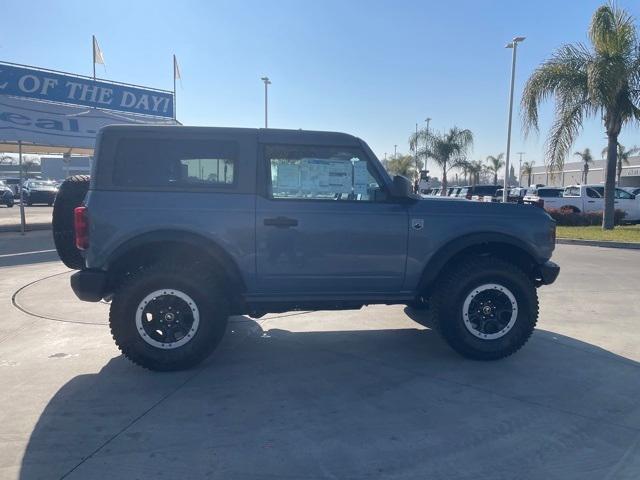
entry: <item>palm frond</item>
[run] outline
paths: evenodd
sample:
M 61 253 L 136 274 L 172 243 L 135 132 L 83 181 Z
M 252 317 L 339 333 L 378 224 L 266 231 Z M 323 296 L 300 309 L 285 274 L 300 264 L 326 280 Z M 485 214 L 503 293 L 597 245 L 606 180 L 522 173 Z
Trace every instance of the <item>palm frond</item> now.
M 597 53 L 606 56 L 624 55 L 630 50 L 636 39 L 635 27 L 633 17 L 624 10 L 617 7 L 613 2 L 598 8 L 594 14 L 592 20 L 589 30 L 589 37 Z
M 560 102 L 556 107 L 556 119 L 552 125 L 547 143 L 547 161 L 545 162 L 550 171 L 558 170 L 562 170 L 565 158 L 569 152 L 578 134 L 582 127 L 585 114 L 589 109 L 588 101 L 584 101 L 570 105 Z
M 531 130 L 538 130 L 538 108 L 540 104 L 553 96 L 560 97 L 566 96 L 586 98 L 588 91 L 588 66 L 592 60 L 592 56 L 583 44 L 564 45 L 553 54 L 551 58 L 538 67 L 526 82 L 521 102 L 521 108 L 523 120 L 523 127 L 525 135 L 529 134 Z

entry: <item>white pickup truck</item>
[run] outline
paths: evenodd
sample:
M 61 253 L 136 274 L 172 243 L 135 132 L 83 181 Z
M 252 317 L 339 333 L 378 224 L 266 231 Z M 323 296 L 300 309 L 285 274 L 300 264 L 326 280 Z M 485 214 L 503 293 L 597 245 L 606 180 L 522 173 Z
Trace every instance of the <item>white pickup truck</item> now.
M 595 212 L 604 210 L 604 186 L 600 185 L 572 185 L 565 188 L 562 196 L 556 197 L 544 197 L 544 210 L 554 210 L 567 209 L 576 212 Z M 640 199 L 621 188 L 616 188 L 615 195 L 615 209 L 625 212 L 624 221 L 640 221 Z

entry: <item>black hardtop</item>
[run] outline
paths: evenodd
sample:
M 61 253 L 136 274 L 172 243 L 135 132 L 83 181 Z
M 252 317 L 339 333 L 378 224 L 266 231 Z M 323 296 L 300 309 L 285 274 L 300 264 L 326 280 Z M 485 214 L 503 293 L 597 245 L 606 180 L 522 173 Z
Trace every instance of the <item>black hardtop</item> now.
M 290 129 L 217 127 L 151 125 L 110 125 L 101 129 L 99 135 L 104 138 L 124 137 L 129 138 L 133 137 L 162 138 L 201 138 L 210 135 L 218 137 L 227 135 L 237 138 L 245 135 L 249 137 L 256 135 L 259 143 L 294 144 L 309 144 L 319 146 L 349 146 L 356 147 L 361 145 L 360 139 L 354 136 L 345 133 L 337 132 L 315 131 L 298 129 Z

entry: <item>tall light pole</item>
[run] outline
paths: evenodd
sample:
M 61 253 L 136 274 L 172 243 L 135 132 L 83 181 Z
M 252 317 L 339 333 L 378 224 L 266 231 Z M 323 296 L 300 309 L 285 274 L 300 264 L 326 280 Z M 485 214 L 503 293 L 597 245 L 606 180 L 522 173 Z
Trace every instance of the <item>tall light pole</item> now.
M 397 158 L 397 144 L 395 144 L 394 147 L 394 159 Z
M 505 170 L 503 194 L 503 202 L 506 203 L 508 195 L 508 182 L 510 162 L 511 131 L 512 123 L 513 100 L 514 92 L 515 70 L 516 65 L 517 47 L 519 43 L 525 40 L 525 37 L 520 36 L 515 38 L 504 47 L 513 49 L 512 56 L 511 81 L 510 86 L 509 111 L 508 118 L 508 132 L 506 154 Z
M 426 125 L 426 135 L 428 139 L 429 133 L 429 127 L 431 119 L 432 118 L 428 117 L 425 119 Z M 427 156 L 425 151 L 424 168 L 424 170 L 427 171 Z
M 519 156 L 519 161 L 518 180 L 518 187 L 521 187 L 522 179 L 522 159 L 526 152 L 517 152 L 517 153 Z
M 418 175 L 419 175 L 419 170 L 420 170 L 419 166 L 418 151 L 418 124 L 416 121 L 415 128 L 415 142 L 414 146 L 415 162 Z
M 268 128 L 268 86 L 272 83 L 268 77 L 264 76 L 265 77 L 261 77 L 261 79 L 264 83 L 264 89 L 265 87 L 264 96 L 264 108 L 265 124 L 265 128 Z

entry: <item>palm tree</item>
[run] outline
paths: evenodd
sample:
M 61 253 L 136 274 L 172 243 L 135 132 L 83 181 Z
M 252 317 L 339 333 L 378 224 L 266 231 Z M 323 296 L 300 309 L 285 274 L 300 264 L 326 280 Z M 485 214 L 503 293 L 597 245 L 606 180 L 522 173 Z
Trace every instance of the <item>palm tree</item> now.
M 385 161 L 385 166 L 388 172 L 392 175 L 401 175 L 406 177 L 410 179 L 414 177 L 415 171 L 415 167 L 414 160 L 413 156 L 409 155 L 402 155 L 400 154 L 389 160 Z
M 553 166 L 552 170 L 562 170 L 564 159 L 570 150 L 587 117 L 602 117 L 608 140 L 605 182 L 605 205 L 603 219 L 603 229 L 612 229 L 614 225 L 614 196 L 618 137 L 624 124 L 640 120 L 640 53 L 635 26 L 632 17 L 614 4 L 600 6 L 594 13 L 589 30 L 591 49 L 582 44 L 564 45 L 536 69 L 526 83 L 522 99 L 522 105 L 525 133 L 538 128 L 538 110 L 540 103 L 555 95 L 555 120 L 551 128 L 547 142 L 548 163 Z
M 498 175 L 500 168 L 504 167 L 505 163 L 503 159 L 504 154 L 502 152 L 497 156 L 488 156 L 487 159 L 488 164 L 486 168 L 488 172 L 492 173 L 494 177 L 493 185 L 497 185 L 498 181 Z
M 522 164 L 520 175 L 527 175 L 527 186 L 531 186 L 531 177 L 533 173 L 533 170 L 534 162 L 529 162 L 527 161 Z
M 589 168 L 589 164 L 594 161 L 589 148 L 586 148 L 581 152 L 576 151 L 574 154 L 575 156 L 579 156 L 583 162 L 582 183 L 587 184 Z
M 22 169 L 25 180 L 29 178 L 29 172 L 35 169 L 39 164 L 34 158 L 27 158 L 23 161 L 22 165 Z
M 479 179 L 480 175 L 485 168 L 484 164 L 481 160 L 478 160 L 469 162 L 468 169 L 470 175 L 471 181 L 471 185 L 474 186 L 479 183 Z
M 470 163 L 468 160 L 464 159 L 465 160 L 461 160 L 458 164 L 458 168 L 460 168 L 463 174 L 464 182 L 465 186 L 468 182 L 467 179 L 468 181 Z
M 442 168 L 442 195 L 446 195 L 447 185 L 447 173 L 450 169 L 459 165 L 461 161 L 464 161 L 467 152 L 471 147 L 473 143 L 473 135 L 471 131 L 467 129 L 461 129 L 455 126 L 448 131 L 442 133 L 424 130 L 418 133 L 423 140 L 424 147 L 419 154 L 424 157 L 431 158 Z
M 620 183 L 621 176 L 623 164 L 628 165 L 630 164 L 629 159 L 633 156 L 640 152 L 640 147 L 635 146 L 628 150 L 622 145 L 618 142 L 617 151 L 617 155 L 616 178 L 616 184 L 619 185 Z M 604 148 L 602 153 L 603 157 L 606 153 L 608 148 Z

